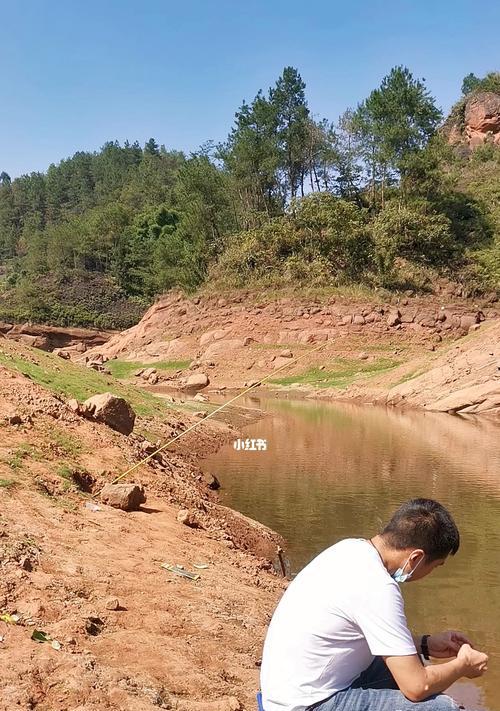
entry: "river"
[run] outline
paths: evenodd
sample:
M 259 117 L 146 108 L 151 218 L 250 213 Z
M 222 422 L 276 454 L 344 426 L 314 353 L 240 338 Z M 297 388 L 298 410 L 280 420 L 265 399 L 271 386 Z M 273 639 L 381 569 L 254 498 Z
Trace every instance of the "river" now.
M 422 412 L 404 412 L 377 407 L 253 396 L 239 399 L 241 406 L 262 408 L 267 416 L 244 428 L 244 438 L 266 439 L 266 450 L 246 451 L 229 444 L 201 464 L 205 471 L 216 474 L 222 484 L 221 501 L 284 535 L 293 572 L 297 572 L 320 551 L 340 539 L 351 536 L 368 537 L 376 532 L 400 503 L 414 497 L 436 498 L 450 509 L 460 529 L 462 543 L 458 554 L 424 580 L 403 585 L 408 621 L 415 634 L 454 628 L 466 632 L 477 646 L 490 654 L 489 672 L 481 681 L 461 682 L 453 687 L 454 697 L 472 709 L 496 711 L 500 706 L 500 616 L 498 612 L 500 579 L 500 426 L 493 421 Z

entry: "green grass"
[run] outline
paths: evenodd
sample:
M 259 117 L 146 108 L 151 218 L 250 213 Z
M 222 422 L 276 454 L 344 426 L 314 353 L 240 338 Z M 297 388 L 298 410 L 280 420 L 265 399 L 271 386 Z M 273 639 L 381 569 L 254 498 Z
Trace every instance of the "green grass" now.
M 73 470 L 68 464 L 62 463 L 64 464 L 60 464 L 57 470 L 57 474 L 61 477 L 67 480 L 72 480 L 72 476 Z
M 30 458 L 36 461 L 42 461 L 44 456 L 32 446 L 26 443 L 21 445 L 13 451 L 10 457 L 5 462 L 9 467 L 15 471 L 21 469 L 26 458 Z
M 81 402 L 94 395 L 106 392 L 110 392 L 127 400 L 138 415 L 145 416 L 162 416 L 166 410 L 173 409 L 171 404 L 133 385 L 127 386 L 112 376 L 101 373 L 72 362 L 62 359 L 55 355 L 37 350 L 4 344 L 0 353 L 0 363 L 6 367 L 17 371 L 28 377 L 34 382 L 55 393 L 70 398 L 75 398 Z M 179 405 L 175 409 L 183 409 Z
M 285 385 L 300 384 L 308 384 L 323 388 L 333 387 L 338 388 L 344 388 L 351 384 L 359 377 L 369 377 L 384 372 L 388 371 L 400 365 L 400 361 L 398 361 L 386 358 L 382 358 L 372 363 L 354 361 L 342 358 L 336 358 L 333 363 L 333 368 L 321 370 L 317 367 L 310 368 L 301 374 L 287 376 L 282 378 L 272 379 L 268 382 L 275 384 Z
M 51 431 L 51 441 L 66 455 L 78 456 L 82 451 L 82 445 L 78 440 L 65 432 L 54 428 Z
M 191 361 L 187 360 L 180 360 L 162 361 L 151 363 L 144 363 L 136 361 L 127 361 L 115 359 L 109 361 L 105 364 L 115 378 L 120 379 L 127 379 L 131 377 L 134 372 L 142 368 L 154 368 L 161 371 L 174 371 L 184 369 L 188 367 Z
M 3 488 L 7 489 L 12 487 L 16 485 L 16 482 L 12 479 L 8 479 L 0 478 L 0 488 Z

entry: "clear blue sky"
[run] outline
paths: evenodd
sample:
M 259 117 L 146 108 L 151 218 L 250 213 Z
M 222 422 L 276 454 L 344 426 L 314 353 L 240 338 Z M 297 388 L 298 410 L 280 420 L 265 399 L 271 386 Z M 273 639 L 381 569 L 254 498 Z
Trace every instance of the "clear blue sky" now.
M 109 139 L 146 141 L 151 135 L 167 147 L 191 151 L 210 138 L 219 141 L 228 134 L 237 106 L 274 82 L 286 64 L 297 67 L 306 83 L 310 109 L 318 116 L 335 119 L 347 108 L 362 100 L 395 64 L 406 64 L 417 77 L 425 77 L 429 88 L 445 111 L 458 97 L 463 76 L 471 71 L 480 76 L 491 70 L 500 69 L 500 1 L 484 0 L 476 5 L 468 0 L 317 0 L 313 1 L 275 0 L 0 0 L 0 169 L 12 175 L 43 169 L 78 150 L 95 150 Z

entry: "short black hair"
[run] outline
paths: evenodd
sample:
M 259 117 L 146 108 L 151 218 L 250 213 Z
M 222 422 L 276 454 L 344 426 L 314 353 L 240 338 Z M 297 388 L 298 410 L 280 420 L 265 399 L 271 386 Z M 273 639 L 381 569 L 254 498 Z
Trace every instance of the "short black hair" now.
M 451 515 L 437 500 L 419 498 L 408 501 L 399 507 L 383 530 L 381 535 L 390 546 L 398 550 L 404 550 L 410 548 L 421 548 L 425 553 L 428 562 L 446 558 L 450 554 L 455 555 L 459 548 L 460 542 L 460 537 L 458 529 Z

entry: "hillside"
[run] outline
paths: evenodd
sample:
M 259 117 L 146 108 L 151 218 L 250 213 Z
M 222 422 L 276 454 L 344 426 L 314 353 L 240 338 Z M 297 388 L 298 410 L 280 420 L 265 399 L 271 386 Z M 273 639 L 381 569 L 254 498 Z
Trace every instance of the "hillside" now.
M 496 72 L 464 82 L 464 92 L 446 121 L 423 80 L 414 77 L 408 68 L 396 65 L 369 95 L 337 118 L 317 119 L 307 100 L 306 87 L 298 70 L 287 66 L 274 84 L 240 106 L 227 139 L 215 147 L 210 142 L 189 156 L 161 145 L 152 138 L 145 143 L 108 141 L 98 152 L 80 151 L 43 171 L 12 179 L 4 169 L 0 174 L 0 318 L 10 323 L 36 322 L 66 327 L 81 326 L 120 330 L 132 326 L 156 297 L 176 287 L 191 295 L 200 289 L 280 289 L 284 283 L 301 293 L 310 287 L 334 290 L 350 288 L 401 294 L 410 289 L 422 295 L 434 293 L 434 284 L 445 277 L 468 295 L 482 295 L 500 288 L 500 181 L 499 112 L 500 81 Z
M 98 493 L 104 484 L 149 452 L 148 438 L 166 439 L 197 421 L 188 402 L 180 410 L 139 390 L 130 390 L 105 374 L 89 371 L 53 355 L 10 341 L 0 341 L 0 418 L 2 429 L 0 460 L 0 656 L 3 672 L 0 682 L 0 708 L 10 711 L 14 708 L 60 711 L 128 709 L 135 711 L 160 708 L 187 711 L 232 711 L 252 707 L 258 682 L 258 661 L 266 622 L 283 584 L 269 571 L 279 538 L 260 525 L 218 504 L 196 464 L 198 454 L 213 451 L 237 431 L 222 421 L 207 420 L 173 447 L 137 470 L 133 480 L 146 486 L 147 502 L 137 511 L 126 512 L 101 504 Z M 98 422 L 80 417 L 68 403 L 72 396 L 85 397 L 81 387 L 128 396 L 138 414 L 134 432 L 127 437 Z M 160 567 L 163 562 L 182 565 L 194 572 L 193 564 L 203 564 L 198 582 L 177 577 Z M 198 528 L 190 528 L 176 520 L 180 508 L 187 508 L 196 519 Z M 60 642 L 60 649 L 30 639 L 35 629 Z

